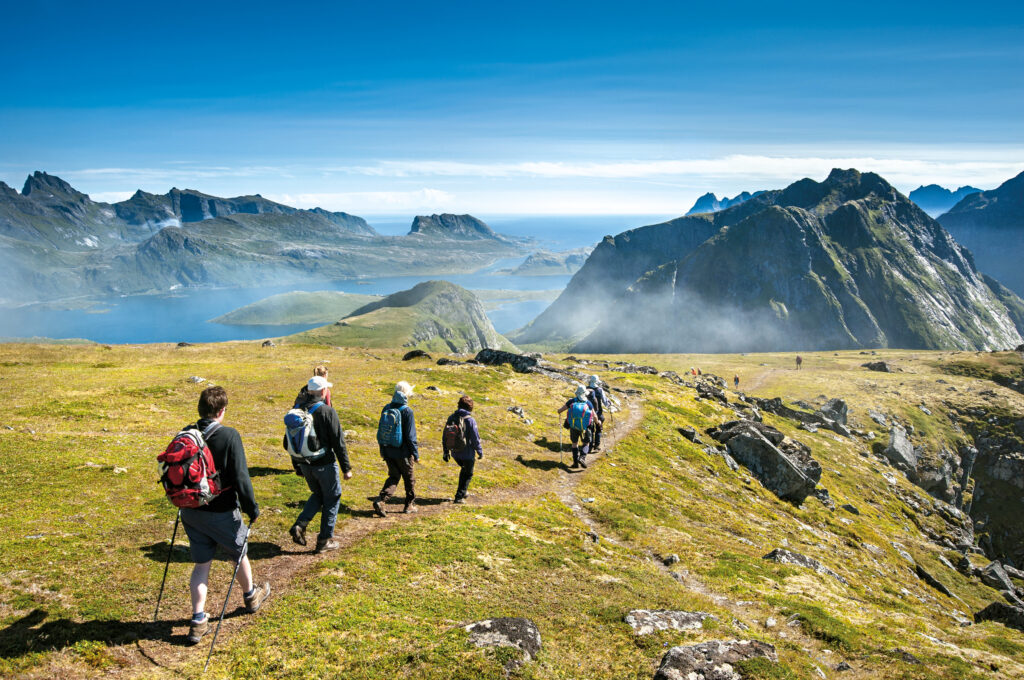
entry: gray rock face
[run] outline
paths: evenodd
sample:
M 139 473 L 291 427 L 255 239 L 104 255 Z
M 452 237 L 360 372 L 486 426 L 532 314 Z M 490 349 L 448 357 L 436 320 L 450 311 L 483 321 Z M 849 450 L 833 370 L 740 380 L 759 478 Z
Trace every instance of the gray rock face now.
M 981 571 L 980 577 L 983 583 L 997 590 L 1014 592 L 1015 588 L 1007 573 L 998 561 L 992 561 L 984 568 Z
M 717 618 L 705 612 L 693 612 L 666 610 L 632 610 L 624 618 L 625 622 L 633 628 L 635 634 L 639 636 L 646 635 L 665 630 L 693 630 L 702 628 L 704 620 L 708 618 L 715 619 Z
M 783 564 L 789 564 L 799 566 L 810 569 L 818 573 L 830 576 L 847 585 L 847 580 L 837 573 L 825 566 L 815 559 L 795 552 L 779 548 L 777 548 L 763 557 L 763 559 Z
M 481 364 L 488 365 L 497 365 L 508 364 L 517 372 L 525 373 L 530 372 L 537 368 L 538 364 L 537 359 L 504 351 L 487 348 L 480 351 L 475 357 L 475 361 Z
M 889 444 L 884 453 L 894 466 L 916 476 L 917 460 L 917 454 L 909 440 L 906 430 L 898 424 L 891 427 Z
M 990 621 L 994 621 L 1002 623 L 1007 626 L 1024 632 L 1024 608 L 1018 607 L 1001 602 L 994 602 L 989 605 L 974 615 L 975 622 Z
M 835 398 L 829 400 L 820 410 L 821 415 L 843 425 L 847 425 L 848 407 L 844 400 Z
M 710 435 L 727 446 L 729 452 L 736 461 L 748 468 L 761 483 L 780 498 L 799 505 L 812 493 L 821 476 L 821 466 L 813 459 L 807 446 L 794 440 L 787 439 L 781 432 L 765 424 L 746 421 L 731 421 L 709 431 Z
M 950 597 L 954 597 L 947 587 L 920 565 L 915 565 L 915 570 L 919 578 L 933 588 L 945 595 Z
M 734 670 L 734 665 L 742 661 L 760 657 L 766 658 L 772 662 L 778 661 L 775 649 L 772 645 L 756 641 L 742 640 L 712 641 L 690 646 L 679 646 L 671 648 L 664 656 L 657 671 L 654 676 L 654 680 L 742 680 L 742 676 Z
M 540 633 L 537 627 L 531 620 L 524 618 L 501 617 L 477 622 L 468 625 L 464 628 L 469 634 L 469 643 L 479 647 L 511 647 L 520 650 L 522 657 L 509 663 L 512 668 L 519 666 L 534 659 L 541 649 L 542 643 Z

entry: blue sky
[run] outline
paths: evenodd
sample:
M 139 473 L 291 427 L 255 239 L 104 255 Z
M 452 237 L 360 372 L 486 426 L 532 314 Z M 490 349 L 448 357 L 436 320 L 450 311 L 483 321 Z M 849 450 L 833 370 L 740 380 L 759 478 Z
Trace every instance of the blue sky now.
M 480 214 L 557 213 L 675 214 L 684 212 L 698 195 L 778 187 L 805 176 L 821 179 L 834 164 L 880 172 L 904 192 L 922 183 L 992 187 L 1024 168 L 1024 3 L 644 3 L 484 3 L 480 2 L 310 3 L 287 8 L 281 3 L 5 3 L 0 54 L 6 66 L 0 97 L 0 179 L 20 188 L 26 174 L 39 168 L 58 174 L 99 199 L 118 200 L 139 188 L 160 193 L 176 185 L 223 195 L 257 193 L 303 207 L 316 205 L 368 215 L 447 210 Z

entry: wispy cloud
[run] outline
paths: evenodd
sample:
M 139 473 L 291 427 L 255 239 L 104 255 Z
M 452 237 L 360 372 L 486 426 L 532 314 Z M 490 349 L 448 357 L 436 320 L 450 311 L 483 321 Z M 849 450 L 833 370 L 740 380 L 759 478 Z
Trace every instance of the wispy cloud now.
M 428 209 L 440 209 L 453 206 L 457 200 L 453 194 L 439 189 L 424 188 L 411 191 L 385 191 L 289 194 L 271 194 L 267 196 L 270 200 L 302 208 L 319 207 L 330 210 L 359 211 L 393 210 L 398 211 Z

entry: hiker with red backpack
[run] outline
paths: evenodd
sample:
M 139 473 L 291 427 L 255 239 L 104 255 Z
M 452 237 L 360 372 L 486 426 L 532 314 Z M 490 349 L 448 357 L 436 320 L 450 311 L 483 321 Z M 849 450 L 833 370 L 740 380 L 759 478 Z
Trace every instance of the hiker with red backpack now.
M 388 475 L 377 499 L 373 501 L 373 509 L 378 516 L 383 517 L 387 515 L 385 504 L 395 494 L 399 480 L 403 480 L 406 493 L 406 499 L 403 512 L 407 514 L 416 512 L 413 464 L 419 460 L 414 413 L 407 403 L 413 392 L 413 388 L 407 381 L 400 381 L 396 385 L 392 400 L 382 410 L 378 426 L 377 438 L 381 456 L 387 465 Z
M 341 496 L 341 473 L 347 481 L 352 475 L 344 435 L 336 410 L 325 402 L 325 395 L 332 385 L 322 376 L 314 375 L 308 382 L 295 404 L 285 417 L 286 430 L 283 442 L 284 448 L 290 454 L 295 472 L 304 478 L 311 493 L 289 533 L 295 544 L 307 546 L 306 528 L 317 512 L 321 513 L 320 527 L 314 552 L 319 553 L 340 547 L 333 537 Z
M 568 412 L 562 427 L 570 430 L 570 439 L 573 456 L 573 468 L 579 467 L 586 468 L 586 455 L 590 452 L 591 434 L 591 427 L 595 418 L 594 410 L 587 398 L 587 388 L 580 384 L 576 389 L 575 396 L 558 409 L 557 414 Z
M 250 526 L 259 517 L 259 508 L 255 499 L 241 437 L 237 431 L 222 424 L 228 403 L 227 391 L 222 387 L 214 386 L 203 389 L 198 402 L 199 421 L 183 429 L 160 456 L 161 480 L 168 497 L 179 509 L 181 522 L 189 539 L 191 557 L 194 564 L 190 585 L 193 612 L 187 640 L 196 645 L 209 629 L 209 617 L 205 611 L 209 574 L 218 546 L 226 552 L 235 565 L 235 577 L 243 593 L 246 611 L 256 612 L 271 592 L 269 581 L 256 586 L 247 554 L 248 529 L 243 522 L 241 512 L 249 517 Z
M 446 463 L 452 457 L 460 467 L 459 481 L 453 503 L 462 504 L 468 495 L 468 487 L 474 473 L 475 461 L 482 458 L 483 454 L 477 424 L 471 413 L 474 407 L 473 399 L 466 394 L 459 398 L 457 410 L 447 419 L 442 436 L 443 459 Z

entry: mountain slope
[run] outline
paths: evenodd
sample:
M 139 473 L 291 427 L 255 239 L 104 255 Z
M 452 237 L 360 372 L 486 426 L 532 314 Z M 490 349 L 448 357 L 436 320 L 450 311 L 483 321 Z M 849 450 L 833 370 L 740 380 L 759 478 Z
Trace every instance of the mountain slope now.
M 742 204 L 743 209 L 768 196 L 764 203 L 684 257 L 647 272 L 623 295 L 603 324 L 574 348 L 581 351 L 750 351 L 876 347 L 991 349 L 1017 346 L 1021 334 L 1006 307 L 978 273 L 970 258 L 943 228 L 874 173 L 834 170 L 823 183 L 803 180 L 782 191 Z
M 429 351 L 450 352 L 474 352 L 484 348 L 515 349 L 514 345 L 495 331 L 479 299 L 471 292 L 457 285 L 443 281 L 428 281 L 362 306 L 337 323 L 289 336 L 289 340 L 295 342 L 310 342 L 343 346 L 384 347 L 413 347 Z
M 965 197 L 972 194 L 982 191 L 972 186 L 963 186 L 953 191 L 936 184 L 925 185 L 921 186 L 909 193 L 908 198 L 932 217 L 936 217 L 946 212 Z
M 531 253 L 512 273 L 516 275 L 533 276 L 572 274 L 576 273 L 583 265 L 593 249 L 584 247 L 560 252 L 553 252 L 544 250 Z
M 348 315 L 357 309 L 375 300 L 378 296 L 347 293 L 339 291 L 293 291 L 271 296 L 236 309 L 210 320 L 209 322 L 230 325 L 276 325 L 328 323 Z
M 946 213 L 937 219 L 956 239 L 970 250 L 979 269 L 997 279 L 1019 295 L 1024 295 L 1024 272 L 1020 265 L 1021 252 L 1024 247 L 1024 171 L 996 188 L 967 196 Z

